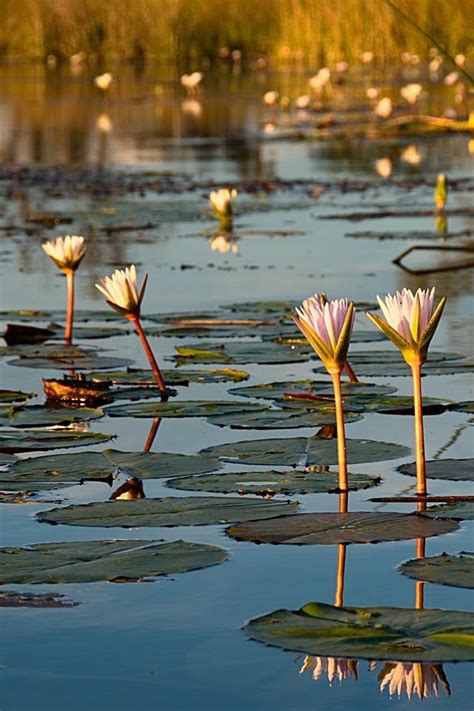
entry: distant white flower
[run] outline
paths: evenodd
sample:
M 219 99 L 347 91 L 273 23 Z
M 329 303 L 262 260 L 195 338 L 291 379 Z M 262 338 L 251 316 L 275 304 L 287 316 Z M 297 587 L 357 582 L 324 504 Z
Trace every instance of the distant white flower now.
M 419 165 L 421 162 L 421 156 L 415 144 L 410 144 L 405 148 L 401 154 L 401 160 L 406 163 L 410 165 Z
M 412 83 L 404 86 L 400 89 L 400 93 L 402 97 L 405 101 L 411 105 L 414 105 L 418 99 L 422 91 L 422 85 L 418 83 Z
M 228 218 L 232 216 L 238 191 L 235 189 L 222 188 L 216 191 L 212 191 L 209 196 L 209 203 L 212 208 L 218 217 L 223 218 Z
M 265 105 L 270 106 L 276 106 L 277 103 L 279 98 L 279 93 L 278 91 L 270 90 L 272 91 L 268 91 L 263 95 L 262 100 Z
M 101 133 L 108 134 L 112 132 L 113 126 L 110 116 L 106 113 L 102 113 L 97 117 L 96 124 L 97 128 Z
M 464 67 L 466 60 L 466 59 L 465 55 L 461 54 L 457 54 L 454 59 L 456 64 L 461 67 Z
M 308 108 L 309 108 L 311 101 L 311 97 L 307 93 L 296 98 L 294 103 L 296 108 L 300 110 L 304 110 Z
M 349 65 L 348 62 L 343 60 L 344 61 L 340 61 L 335 64 L 335 68 L 336 72 L 341 73 L 347 71 Z
M 190 74 L 183 74 L 180 79 L 181 84 L 186 90 L 190 94 L 196 94 L 202 81 L 203 77 L 203 72 L 194 72 Z
M 147 281 L 146 275 L 139 291 L 137 285 L 137 275 L 135 265 L 132 265 L 124 270 L 115 270 L 111 278 L 107 276 L 100 279 L 100 283 L 96 284 L 96 288 L 105 296 L 107 302 L 112 308 L 125 317 L 139 315 L 141 303 L 143 299 Z
M 391 176 L 392 170 L 392 162 L 390 158 L 386 157 L 379 159 L 375 161 L 374 166 L 376 171 L 379 176 L 385 179 Z
M 361 60 L 364 64 L 368 64 L 372 62 L 374 56 L 373 52 L 369 51 L 366 51 L 361 54 Z
M 456 71 L 451 71 L 444 79 L 444 84 L 447 86 L 451 86 L 455 84 L 458 81 L 459 77 L 459 73 Z
M 391 99 L 388 97 L 383 97 L 376 105 L 374 109 L 374 114 L 380 118 L 388 118 L 391 114 L 393 110 L 393 105 Z
M 369 100 L 374 100 L 378 98 L 379 94 L 379 89 L 378 89 L 374 87 L 368 87 L 366 91 L 366 95 Z
M 83 236 L 70 235 L 46 242 L 41 245 L 45 252 L 55 263 L 62 271 L 75 271 L 79 265 L 86 253 L 85 241 Z
M 107 72 L 102 74 L 95 77 L 94 82 L 96 86 L 103 91 L 108 90 L 113 80 L 113 76 L 111 72 Z

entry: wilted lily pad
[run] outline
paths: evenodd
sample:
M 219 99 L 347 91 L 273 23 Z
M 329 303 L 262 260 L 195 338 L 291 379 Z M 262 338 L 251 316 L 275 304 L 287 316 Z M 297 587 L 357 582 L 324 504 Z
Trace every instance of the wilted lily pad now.
M 0 431 L 0 452 L 9 453 L 74 447 L 79 446 L 97 445 L 116 436 L 113 434 L 109 434 L 90 432 L 74 431 L 73 429 L 57 430 L 25 430 L 4 429 Z
M 337 443 L 335 439 L 327 439 L 314 437 L 277 438 L 239 441 L 206 448 L 200 452 L 207 456 L 215 456 L 221 459 L 245 464 L 279 466 L 294 466 L 329 465 L 338 463 L 337 450 Z M 408 448 L 398 444 L 358 439 L 347 439 L 347 454 L 349 463 L 364 463 L 376 461 L 383 461 L 403 457 L 409 452 Z
M 259 543 L 279 543 L 303 545 L 331 545 L 343 543 L 375 543 L 387 541 L 403 540 L 440 535 L 456 530 L 459 526 L 455 521 L 431 519 L 417 513 L 406 514 L 393 512 L 371 512 L 333 513 L 319 513 L 299 514 L 291 517 L 283 516 L 271 521 L 256 521 L 238 524 L 227 529 L 228 535 L 239 540 L 253 541 Z
M 307 379 L 296 381 L 283 381 L 250 386 L 239 387 L 230 389 L 230 393 L 241 396 L 275 400 L 282 400 L 289 401 L 293 399 L 305 406 L 304 394 L 309 395 L 308 401 L 317 402 L 311 398 L 315 396 L 326 397 L 333 401 L 333 386 L 331 381 Z M 353 383 L 344 379 L 341 384 L 345 401 L 353 396 L 362 396 L 374 397 L 380 395 L 387 395 L 397 391 L 394 387 L 369 383 Z
M 41 522 L 79 526 L 110 527 L 162 527 L 218 524 L 236 521 L 246 521 L 258 518 L 266 518 L 276 516 L 293 511 L 299 505 L 295 503 L 284 503 L 254 499 L 222 497 L 168 497 L 157 499 L 148 498 L 131 501 L 118 500 L 80 505 L 74 505 L 38 513 L 37 518 Z
M 243 416 L 247 413 L 254 413 L 268 409 L 268 406 L 261 404 L 231 401 L 212 401 L 190 400 L 192 401 L 146 402 L 141 402 L 122 405 L 122 404 L 105 407 L 106 414 L 112 417 L 136 417 L 143 418 L 166 417 L 206 417 L 212 415 L 223 415 L 237 412 Z
M 177 541 L 169 543 L 143 540 L 102 540 L 36 544 L 27 548 L 11 547 L 0 549 L 0 584 L 58 584 L 102 581 L 133 582 L 146 578 L 183 572 L 202 568 L 222 562 L 227 558 L 227 552 L 223 549 L 215 546 Z
M 429 507 L 424 513 L 435 517 L 444 518 L 451 518 L 457 520 L 474 520 L 474 502 L 470 501 L 458 501 L 453 503 Z
M 183 477 L 169 480 L 166 485 L 174 489 L 206 492 L 250 494 L 255 494 L 265 496 L 276 494 L 292 495 L 297 494 L 338 492 L 338 481 L 337 472 L 333 471 L 315 472 L 301 472 L 292 470 L 288 472 L 270 471 L 256 472 L 227 472 L 219 474 L 210 474 L 198 476 Z M 380 483 L 380 477 L 356 473 L 348 473 L 349 486 L 351 490 L 365 489 Z
M 458 555 L 449 555 L 444 553 L 438 556 L 410 560 L 402 564 L 398 569 L 404 574 L 412 578 L 432 583 L 457 587 L 474 589 L 474 557 L 472 553 L 461 553 Z
M 244 628 L 250 638 L 272 646 L 311 655 L 379 660 L 421 662 L 449 662 L 474 660 L 474 614 L 469 612 L 432 609 L 335 607 L 323 603 L 315 602 L 306 605 L 297 611 L 280 610 L 249 621 Z
M 474 481 L 474 459 L 448 459 L 430 460 L 426 461 L 426 473 L 428 478 L 457 481 Z M 416 476 L 416 462 L 401 465 L 398 469 L 403 475 Z
M 247 410 L 210 416 L 207 420 L 212 424 L 222 427 L 230 427 L 234 429 L 285 429 L 307 427 L 316 427 L 326 424 L 335 424 L 336 417 L 334 408 L 327 407 L 308 410 L 298 408 L 274 409 L 253 412 Z M 345 423 L 353 422 L 359 420 L 363 416 L 349 412 L 345 417 Z
M 44 405 L 32 405 L 34 406 L 20 407 L 16 406 L 6 407 L 0 407 L 0 425 L 4 426 L 25 427 L 29 427 L 61 425 L 67 425 L 73 422 L 77 422 L 93 420 L 103 417 L 104 413 L 101 409 L 85 408 L 51 407 Z
M 213 343 L 202 344 L 198 347 L 190 346 L 176 346 L 177 355 L 174 359 L 181 363 L 189 362 L 206 363 L 232 363 L 279 364 L 294 362 L 303 362 L 309 360 L 312 356 L 312 352 L 309 346 L 305 345 L 290 346 L 284 345 L 275 346 L 272 342 L 230 342 L 225 344 Z
M 189 455 L 161 452 L 124 452 L 112 449 L 107 449 L 100 452 L 82 452 L 78 453 L 50 455 L 19 460 L 7 472 L 0 472 L 0 488 L 7 482 L 14 482 L 21 487 L 37 488 L 41 484 L 57 485 L 95 479 L 102 480 L 110 478 L 116 467 L 125 468 L 130 476 L 136 476 L 142 479 L 146 479 L 196 475 L 217 470 L 222 466 L 218 460 L 197 455 Z
M 34 397 L 34 393 L 26 393 L 21 391 L 13 390 L 0 390 L 0 403 L 1 405 L 13 403 L 23 403 Z
M 369 377 L 390 377 L 411 376 L 411 370 L 397 349 L 387 351 L 350 352 L 349 359 L 351 364 L 358 376 Z M 423 366 L 422 375 L 442 375 L 471 372 L 474 370 L 474 365 L 461 354 L 453 353 L 445 353 L 430 351 L 428 359 Z M 314 372 L 325 372 L 324 366 L 318 366 Z

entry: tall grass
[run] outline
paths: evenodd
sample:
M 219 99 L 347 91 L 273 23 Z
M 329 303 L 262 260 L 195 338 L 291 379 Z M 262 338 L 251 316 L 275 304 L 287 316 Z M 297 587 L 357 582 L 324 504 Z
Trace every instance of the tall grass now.
M 245 57 L 267 56 L 271 59 L 319 64 L 342 59 L 352 60 L 368 49 L 380 60 L 394 60 L 404 51 L 424 51 L 428 43 L 416 30 L 400 20 L 389 6 L 380 0 L 0 0 L 0 58 L 40 59 L 52 54 L 63 59 L 82 51 L 94 60 L 131 59 L 156 59 L 188 62 L 217 57 L 220 48 L 240 49 Z M 399 6 L 452 53 L 469 53 L 474 43 L 470 20 L 471 0 L 397 0 Z

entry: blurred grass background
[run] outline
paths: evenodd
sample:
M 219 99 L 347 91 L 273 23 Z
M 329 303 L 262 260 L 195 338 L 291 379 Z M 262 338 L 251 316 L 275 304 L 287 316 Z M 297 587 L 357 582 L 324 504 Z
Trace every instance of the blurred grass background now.
M 153 60 L 187 62 L 214 59 L 222 48 L 241 50 L 244 61 L 262 56 L 275 61 L 296 61 L 308 64 L 324 64 L 344 59 L 349 61 L 360 58 L 362 52 L 371 50 L 378 61 L 397 61 L 402 51 L 425 52 L 429 43 L 417 31 L 401 21 L 382 0 L 0 0 L 0 58 L 32 60 L 53 55 L 59 59 L 66 59 L 81 51 L 96 62 L 115 60 Z M 396 0 L 399 7 L 444 45 L 449 52 L 469 54 L 473 46 L 472 0 Z

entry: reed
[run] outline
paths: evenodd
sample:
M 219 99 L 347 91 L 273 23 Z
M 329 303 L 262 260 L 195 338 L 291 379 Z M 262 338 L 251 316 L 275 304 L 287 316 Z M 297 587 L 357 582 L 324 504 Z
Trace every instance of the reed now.
M 154 59 L 186 62 L 217 57 L 221 47 L 241 49 L 244 58 L 265 56 L 273 60 L 298 61 L 307 64 L 325 64 L 343 58 L 350 61 L 358 59 L 363 51 L 371 50 L 378 61 L 396 61 L 403 51 L 425 51 L 430 43 L 417 30 L 401 20 L 389 5 L 378 0 L 247 0 L 151 0 L 27 0 L 3 0 L 0 4 L 0 57 L 12 59 L 41 59 L 51 55 L 64 60 L 80 52 L 97 61 Z M 397 0 L 397 5 L 450 52 L 468 53 L 474 41 L 469 31 L 469 0 L 457 0 L 454 4 L 441 0 Z

